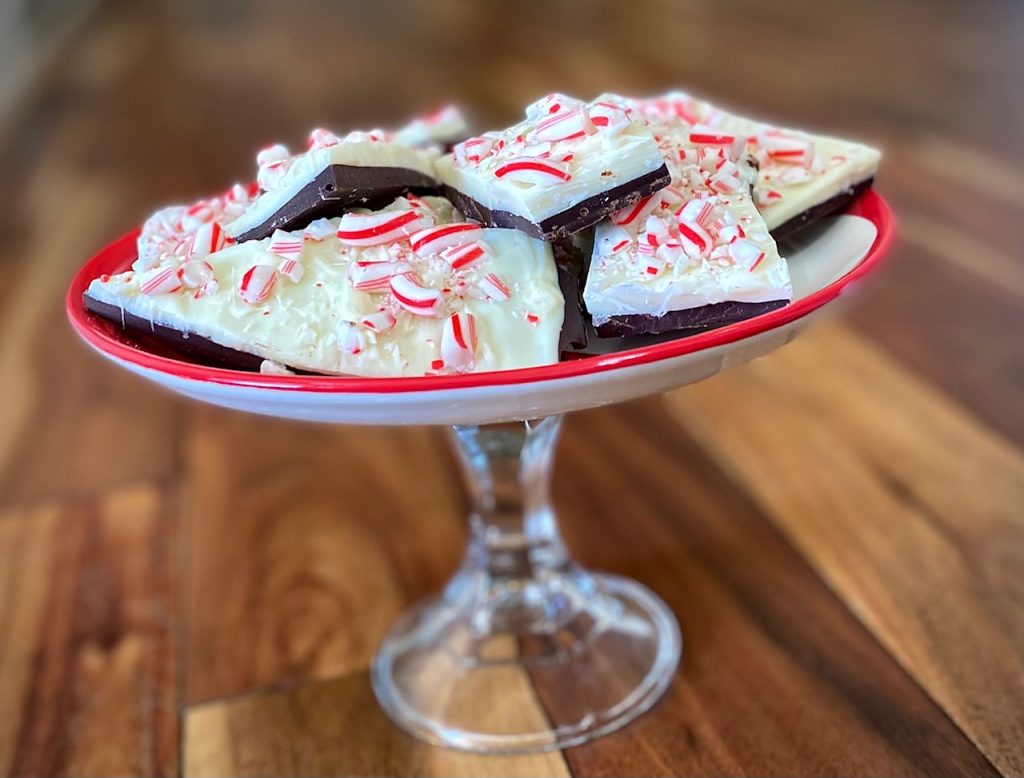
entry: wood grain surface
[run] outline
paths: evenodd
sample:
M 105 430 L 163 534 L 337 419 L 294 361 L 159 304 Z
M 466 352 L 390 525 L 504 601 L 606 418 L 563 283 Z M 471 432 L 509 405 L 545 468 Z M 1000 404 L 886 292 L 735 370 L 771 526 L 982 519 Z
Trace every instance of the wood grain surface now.
M 1002 1 L 707 3 L 524 2 L 252 3 L 103 2 L 0 124 L 0 333 L 0 776 L 377 776 L 1024 775 L 1024 225 L 1024 62 L 1018 54 L 1024 4 Z M 901 241 L 888 267 L 854 307 L 769 357 L 673 394 L 571 416 L 559 451 L 555 498 L 569 545 L 584 563 L 637 578 L 661 594 L 679 617 L 685 640 L 684 662 L 665 699 L 624 731 L 564 752 L 511 759 L 464 755 L 422 745 L 392 726 L 373 702 L 366 667 L 379 639 L 402 608 L 439 588 L 460 559 L 466 505 L 439 430 L 332 428 L 255 418 L 187 403 L 107 365 L 78 344 L 63 319 L 62 298 L 70 275 L 90 253 L 165 203 L 187 200 L 251 175 L 253 151 L 275 139 L 299 146 L 308 128 L 389 126 L 450 99 L 467 106 L 482 127 L 511 122 L 525 103 L 548 91 L 655 93 L 678 85 L 775 120 L 871 140 L 887 151 L 878 186 L 897 209 Z M 490 702 L 529 716 L 510 687 Z

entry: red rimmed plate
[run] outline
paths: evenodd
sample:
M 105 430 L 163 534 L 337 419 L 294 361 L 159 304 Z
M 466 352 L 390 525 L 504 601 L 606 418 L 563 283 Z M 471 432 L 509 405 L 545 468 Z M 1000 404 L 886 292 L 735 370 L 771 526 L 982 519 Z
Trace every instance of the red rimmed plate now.
M 71 282 L 66 301 L 68 316 L 76 332 L 99 353 L 149 380 L 199 400 L 246 411 L 291 418 L 344 423 L 395 424 L 467 424 L 540 417 L 615 402 L 682 386 L 767 353 L 789 341 L 816 313 L 851 291 L 878 266 L 891 245 L 895 225 L 887 202 L 872 190 L 866 191 L 840 216 L 828 218 L 784 246 L 793 278 L 795 296 L 792 305 L 738 323 L 696 335 L 636 345 L 636 341 L 606 341 L 599 344 L 602 353 L 536 368 L 445 376 L 375 378 L 266 375 L 204 366 L 142 348 L 116 325 L 85 310 L 81 297 L 92 278 L 125 270 L 135 258 L 136 231 L 117 239 L 85 263 Z

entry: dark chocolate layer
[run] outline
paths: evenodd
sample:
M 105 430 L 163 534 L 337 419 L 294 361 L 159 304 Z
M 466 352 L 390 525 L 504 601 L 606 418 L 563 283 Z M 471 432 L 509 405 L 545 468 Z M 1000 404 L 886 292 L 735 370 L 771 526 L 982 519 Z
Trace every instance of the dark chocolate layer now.
M 819 204 L 812 207 L 785 222 L 771 231 L 771 236 L 777 240 L 784 239 L 820 219 L 838 212 L 842 210 L 864 191 L 871 187 L 874 179 L 872 177 L 854 185 L 848 189 Z
M 258 372 L 264 358 L 224 346 L 194 333 L 181 331 L 165 325 L 155 323 L 126 311 L 119 307 L 83 294 L 83 301 L 87 310 L 122 327 L 144 350 L 158 353 L 167 351 L 204 365 L 245 371 Z M 565 301 L 565 315 L 559 346 L 561 352 L 572 346 L 580 348 L 585 346 L 587 341 L 577 283 L 575 276 L 559 268 L 559 281 Z M 288 367 L 298 374 L 313 375 L 317 373 Z
M 550 241 L 567 237 L 595 224 L 609 214 L 632 205 L 644 197 L 667 186 L 671 180 L 667 166 L 663 165 L 656 170 L 581 201 L 570 208 L 536 223 L 522 216 L 505 211 L 490 209 L 469 196 L 449 186 L 444 187 L 445 195 L 466 217 L 489 226 L 516 229 L 534 237 Z
M 772 311 L 789 304 L 785 299 L 756 303 L 726 302 L 669 312 L 662 316 L 639 314 L 615 316 L 594 328 L 600 337 L 619 337 L 637 335 L 650 335 L 675 332 L 685 335 L 717 328 Z
M 232 369 L 258 372 L 264 358 L 223 346 L 209 339 L 194 333 L 183 332 L 167 326 L 155 323 L 125 311 L 118 306 L 97 300 L 86 294 L 83 298 L 86 309 L 116 324 L 123 326 L 146 351 L 169 351 L 205 365 Z
M 341 215 L 347 210 L 355 207 L 375 209 L 388 205 L 398 196 L 411 192 L 417 194 L 436 194 L 438 190 L 436 181 L 431 177 L 412 169 L 387 167 L 367 167 L 344 165 L 330 165 L 308 183 L 265 222 L 235 237 L 239 242 L 268 237 L 277 229 L 290 230 L 303 228 L 316 218 L 329 218 Z
M 578 274 L 565 265 L 557 264 L 556 267 L 559 285 L 564 299 L 564 318 L 559 340 L 559 353 L 564 352 L 573 348 L 582 349 L 587 345 L 587 334 L 583 314 L 583 305 L 580 290 Z

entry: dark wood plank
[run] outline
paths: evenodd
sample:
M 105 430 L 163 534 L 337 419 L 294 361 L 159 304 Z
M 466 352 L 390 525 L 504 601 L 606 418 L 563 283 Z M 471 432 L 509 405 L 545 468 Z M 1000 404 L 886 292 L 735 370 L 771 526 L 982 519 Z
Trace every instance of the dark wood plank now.
M 1024 689 L 1024 618 L 1019 603 L 1024 584 L 1021 539 L 1024 535 L 1024 454 L 869 344 L 843 328 L 833 325 L 808 334 L 771 357 L 668 396 L 669 407 L 735 481 L 752 495 L 824 579 L 904 668 L 1006 775 L 1024 773 L 1024 720 L 1020 715 Z M 828 372 L 817 369 L 825 360 L 832 365 Z
M 668 696 L 647 716 L 618 734 L 566 752 L 574 773 L 584 775 L 975 775 L 996 773 L 930 699 L 841 604 L 757 510 L 666 414 L 659 398 L 570 418 L 560 458 L 556 497 L 570 544 L 587 564 L 637 578 L 664 596 L 679 618 L 684 638 L 683 668 Z
M 782 355 L 730 383 L 712 382 L 674 409 L 729 481 L 649 403 L 592 414 L 569 423 L 558 494 L 573 543 L 591 562 L 639 575 L 671 601 L 690 636 L 686 664 L 668 699 L 634 728 L 568 754 L 577 774 L 782 772 L 988 774 L 989 766 L 897 666 L 901 664 L 1005 772 L 1019 772 L 1021 736 L 1005 701 L 1016 688 L 1005 656 L 1024 643 L 1012 617 L 1020 531 L 1006 521 L 1020 451 L 990 433 L 1024 440 L 1021 357 L 1012 334 L 1020 329 L 1021 164 L 1024 148 L 1024 61 L 1017 55 L 1024 4 L 864 1 L 844 8 L 798 0 L 770 5 L 751 0 L 684 7 L 668 0 L 636 5 L 597 0 L 585 13 L 569 1 L 474 5 L 455 1 L 347 6 L 312 0 L 299 12 L 283 4 L 111 0 L 48 71 L 0 132 L 0 272 L 0 506 L 0 585 L 18 592 L 13 608 L 0 589 L 0 661 L 0 772 L 173 773 L 173 724 L 164 677 L 179 659 L 165 632 L 146 626 L 147 641 L 85 649 L 71 670 L 62 653 L 71 635 L 92 634 L 116 582 L 127 590 L 122 604 L 157 619 L 161 593 L 176 585 L 168 557 L 144 571 L 137 562 L 173 549 L 163 490 L 187 487 L 178 514 L 188 531 L 184 614 L 167 605 L 163 616 L 188 633 L 180 657 L 190 699 L 188 753 L 197 772 L 247 763 L 280 775 L 306 768 L 401 773 L 471 772 L 387 731 L 360 675 L 378 637 L 406 602 L 440 585 L 459 557 L 463 507 L 438 436 L 420 431 L 316 429 L 192 408 L 108 367 L 73 343 L 59 302 L 70 271 L 101 242 L 133 226 L 160 204 L 196 197 L 251 175 L 253 151 L 273 139 L 300 146 L 309 127 L 389 126 L 452 98 L 466 103 L 483 127 L 506 123 L 544 91 L 650 93 L 681 85 L 764 117 L 879 141 L 888 149 L 880 185 L 908 218 L 904 244 L 873 295 L 846 320 L 890 354 L 868 360 L 869 376 L 852 375 L 842 350 L 861 353 L 861 338 L 826 341 L 802 367 L 824 394 L 809 402 Z M 901 413 L 919 421 L 912 452 L 963 448 L 964 471 L 902 472 L 863 440 L 828 392 L 851 380 L 874 399 L 863 411 L 880 439 Z M 920 555 L 906 525 L 928 541 L 928 582 L 960 581 L 968 568 L 973 593 L 938 604 L 907 562 Z M 92 542 L 112 489 L 118 512 L 116 540 Z M 836 470 L 833 455 L 851 441 L 871 464 Z M 792 471 L 774 492 L 762 469 L 776 456 Z M 744 56 L 721 59 L 721 40 L 757 42 Z M 936 387 L 946 394 L 937 418 L 968 420 L 935 436 Z M 950 639 L 939 628 L 950 619 L 978 619 Z M 226 702 L 222 697 L 280 685 L 289 689 Z M 784 531 L 814 572 L 774 533 L 765 518 Z M 131 486 L 159 501 L 153 519 Z M 929 510 L 946 539 L 920 529 Z M 362 732 L 363 742 L 338 738 L 336 725 Z M 755 498 L 756 508 L 734 493 L 735 480 Z M 901 388 L 892 401 L 878 392 L 893 381 Z M 852 507 L 890 519 L 865 523 Z M 616 463 L 595 459 L 594 450 L 616 451 Z M 248 748 L 272 756 L 246 763 Z
M 164 489 L 142 485 L 117 491 L 96 500 L 0 513 L 0 700 L 0 774 L 16 776 L 176 775 L 178 751 L 177 547 L 173 513 Z

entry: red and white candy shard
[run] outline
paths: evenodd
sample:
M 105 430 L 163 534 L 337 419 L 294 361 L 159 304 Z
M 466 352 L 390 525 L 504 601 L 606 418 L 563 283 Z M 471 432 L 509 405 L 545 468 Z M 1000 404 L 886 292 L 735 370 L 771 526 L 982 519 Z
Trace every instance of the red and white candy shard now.
M 695 222 L 679 221 L 678 226 L 679 235 L 684 249 L 689 256 L 699 257 L 708 254 L 713 246 L 713 241 L 709 233 L 700 225 Z
M 388 244 L 403 239 L 427 226 L 421 214 L 412 208 L 403 210 L 383 211 L 369 214 L 347 213 L 343 215 L 337 232 L 338 239 L 344 244 L 354 246 L 368 246 Z
M 510 299 L 512 293 L 510 289 L 501 278 L 492 272 L 485 275 L 478 283 L 480 289 L 487 299 L 498 301 L 502 301 Z
M 355 325 L 349 322 L 344 322 L 340 325 L 338 339 L 338 344 L 341 350 L 346 354 L 354 356 L 360 354 L 364 349 L 365 344 L 363 335 Z
M 475 223 L 463 222 L 440 225 L 424 229 L 413 234 L 410 238 L 410 244 L 413 252 L 419 256 L 424 257 L 438 253 L 444 249 L 473 241 L 481 237 L 483 233 L 481 226 Z
M 763 133 L 757 136 L 757 143 L 772 161 L 803 165 L 810 168 L 814 160 L 814 146 L 812 142 L 780 133 Z
M 341 143 L 341 139 L 333 133 L 327 130 L 321 128 L 317 128 L 311 131 L 308 142 L 308 150 L 315 150 L 332 147 Z
M 624 127 L 631 122 L 630 110 L 624 105 L 609 101 L 598 101 L 591 105 L 589 109 L 590 119 L 596 127 L 611 131 Z
M 208 221 L 199 226 L 194 235 L 187 256 L 190 258 L 207 256 L 218 251 L 225 246 L 226 236 L 219 223 L 212 221 Z
M 290 159 L 290 154 L 287 148 L 280 144 L 276 144 L 258 151 L 256 159 L 258 167 L 264 167 L 278 163 L 284 162 Z
M 689 142 L 696 146 L 711 147 L 720 147 L 729 159 L 736 160 L 741 156 L 746 146 L 746 139 L 741 135 L 725 131 L 719 128 L 710 127 L 702 124 L 695 124 L 689 129 Z
M 552 93 L 527 106 L 525 113 L 529 119 L 538 119 L 546 116 L 560 113 L 583 105 L 582 101 L 559 93 Z
M 314 241 L 320 241 L 336 235 L 337 229 L 329 218 L 320 218 L 311 222 L 305 227 L 304 232 L 305 237 Z
M 387 310 L 381 309 L 380 311 L 363 316 L 359 323 L 367 329 L 376 333 L 380 333 L 387 332 L 395 326 L 397 320 L 395 316 Z
M 391 287 L 391 280 L 396 276 L 413 271 L 409 263 L 401 262 L 357 262 L 349 267 L 349 275 L 355 289 L 368 292 L 381 292 L 388 291 Z
M 456 159 L 460 165 L 465 165 L 469 163 L 476 164 L 489 155 L 495 144 L 495 138 L 486 136 L 477 137 L 471 138 L 461 143 L 456 145 L 453 149 Z
M 754 270 L 764 257 L 764 253 L 760 246 L 749 239 L 743 238 L 738 238 L 729 245 L 729 254 L 737 264 L 750 270 Z
M 702 226 L 706 226 L 714 210 L 714 205 L 709 199 L 692 199 L 685 204 L 682 208 L 676 211 L 676 215 L 679 220 L 696 223 Z
M 477 339 L 475 317 L 469 313 L 454 313 L 443 323 L 441 342 L 441 355 L 444 367 L 460 372 L 470 370 L 474 367 Z
M 440 252 L 440 257 L 449 264 L 452 270 L 457 271 L 470 267 L 480 262 L 486 255 L 485 244 L 475 241 L 461 245 L 448 247 Z
M 245 272 L 239 285 L 239 295 L 246 302 L 254 305 L 265 301 L 269 298 L 274 288 L 276 280 L 275 269 L 268 265 L 254 265 Z
M 172 266 L 154 270 L 144 276 L 140 280 L 140 292 L 145 295 L 156 296 L 175 292 L 183 287 L 176 268 Z
M 541 184 L 550 183 L 556 181 L 569 181 L 572 177 L 566 165 L 534 157 L 516 157 L 496 167 L 493 174 L 498 178 L 526 183 Z
M 741 188 L 743 184 L 738 166 L 734 163 L 730 161 L 726 161 L 710 178 L 708 183 L 710 188 L 717 192 L 724 194 L 733 192 Z
M 423 286 L 416 277 L 414 273 L 404 273 L 390 278 L 390 286 L 393 297 L 404 309 L 418 316 L 434 317 L 440 314 L 443 304 L 443 293 L 439 290 Z
M 646 218 L 654 209 L 657 203 L 653 195 L 642 198 L 632 206 L 620 210 L 610 215 L 611 221 L 618 226 L 627 226 L 643 222 Z
M 279 143 L 259 151 L 257 157 L 258 170 L 257 175 L 257 183 L 262 190 L 269 190 L 275 188 L 290 166 L 292 160 L 287 148 Z
M 279 273 L 293 283 L 299 283 L 304 275 L 304 268 L 298 259 L 284 259 L 279 264 L 277 269 Z
M 720 229 L 717 236 L 720 243 L 729 244 L 740 238 L 745 237 L 745 233 L 742 227 L 737 224 L 724 226 Z
M 191 289 L 196 289 L 204 286 L 210 282 L 214 277 L 214 270 L 211 264 L 203 260 L 195 259 L 189 259 L 182 263 L 177 272 L 178 277 L 184 286 Z
M 271 253 L 286 259 L 298 259 L 302 253 L 304 237 L 301 233 L 297 235 L 278 229 L 273 233 L 268 249 Z
M 533 138 L 539 141 L 552 143 L 576 139 L 596 134 L 597 127 L 585 105 L 581 105 L 575 108 L 552 115 L 538 122 L 533 130 Z M 602 124 L 607 124 L 607 117 L 602 117 Z

